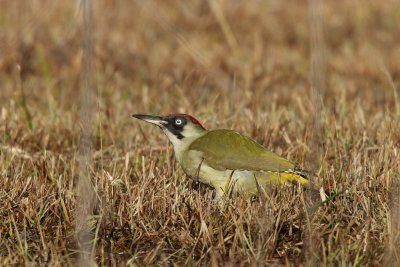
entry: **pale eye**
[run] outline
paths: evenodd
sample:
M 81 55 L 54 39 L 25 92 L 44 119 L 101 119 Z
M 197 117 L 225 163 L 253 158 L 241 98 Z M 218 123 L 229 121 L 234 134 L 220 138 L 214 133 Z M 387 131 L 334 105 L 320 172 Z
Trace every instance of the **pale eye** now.
M 182 120 L 180 119 L 176 119 L 175 122 L 176 125 L 182 125 Z

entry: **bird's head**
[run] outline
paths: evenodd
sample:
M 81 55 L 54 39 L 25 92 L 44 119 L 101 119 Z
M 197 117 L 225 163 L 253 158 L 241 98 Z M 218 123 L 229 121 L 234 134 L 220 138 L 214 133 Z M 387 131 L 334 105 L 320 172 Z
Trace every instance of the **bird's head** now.
M 176 149 L 188 141 L 198 137 L 203 134 L 206 130 L 197 119 L 189 115 L 180 113 L 178 114 L 172 114 L 165 116 L 144 115 L 140 114 L 135 114 L 131 116 L 141 120 L 154 124 L 158 126 L 162 129 L 169 139 L 173 145 L 175 149 Z

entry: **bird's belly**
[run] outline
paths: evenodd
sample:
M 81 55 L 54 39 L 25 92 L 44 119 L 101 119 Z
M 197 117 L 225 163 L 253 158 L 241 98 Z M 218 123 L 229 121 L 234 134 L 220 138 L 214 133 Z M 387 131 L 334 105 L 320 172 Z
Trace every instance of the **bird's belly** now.
M 223 194 L 229 191 L 238 192 L 243 192 L 253 194 L 258 193 L 259 187 L 264 187 L 273 184 L 279 184 L 278 173 L 260 171 L 238 170 L 218 170 L 213 168 L 203 161 L 202 154 L 196 151 L 192 151 L 186 155 L 185 160 L 180 162 L 185 173 L 191 177 L 211 186 L 214 187 L 219 194 Z
M 203 160 L 202 153 L 197 151 L 191 151 L 184 156 L 184 160 L 180 161 L 181 166 L 186 174 L 194 179 L 197 179 L 201 182 L 209 185 L 213 187 L 218 190 L 217 186 L 226 182 L 229 177 L 226 171 L 222 171 L 216 170 L 207 165 L 207 163 Z
M 206 183 L 211 184 L 218 192 L 225 193 L 229 191 L 238 192 L 244 192 L 253 194 L 257 193 L 257 184 L 254 175 L 254 171 L 238 170 L 231 170 L 219 171 L 212 168 L 208 166 L 204 166 L 204 168 L 201 168 L 200 175 L 200 181 L 206 181 Z
M 208 166 L 201 167 L 200 176 L 200 181 L 209 184 L 215 188 L 220 194 L 225 194 L 229 192 L 238 192 L 251 194 L 255 194 L 259 193 L 260 188 L 263 191 L 268 190 L 276 186 L 284 184 L 287 181 L 281 177 L 285 175 L 274 172 L 257 171 L 239 170 L 232 171 L 234 170 L 219 171 L 212 168 Z

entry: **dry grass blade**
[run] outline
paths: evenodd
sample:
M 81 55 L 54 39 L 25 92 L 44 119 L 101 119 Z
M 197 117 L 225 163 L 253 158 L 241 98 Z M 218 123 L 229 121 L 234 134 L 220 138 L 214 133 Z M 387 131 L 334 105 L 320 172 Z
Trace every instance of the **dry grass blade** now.
M 237 52 L 238 50 L 238 44 L 236 39 L 231 28 L 228 23 L 224 14 L 223 10 L 221 6 L 221 2 L 218 0 L 208 0 L 208 4 L 209 4 L 214 15 L 218 22 L 229 45 L 233 52 Z
M 322 114 L 324 111 L 324 98 L 327 89 L 326 80 L 326 56 L 324 38 L 323 1 L 319 0 L 309 0 L 310 18 L 310 25 L 311 31 L 310 35 L 311 53 L 311 74 L 310 78 L 311 92 L 312 115 L 311 140 L 309 145 L 310 151 L 307 158 L 312 167 L 315 172 L 320 169 L 323 152 L 321 144 L 321 140 L 325 139 L 323 132 L 323 121 Z M 309 208 L 303 200 L 303 204 L 306 208 L 305 216 L 307 227 L 307 240 L 305 241 L 306 249 L 307 265 L 312 266 L 316 265 L 318 261 L 318 257 L 315 254 L 317 243 L 314 237 L 314 233 L 311 224 L 311 220 L 316 210 L 317 209 Z M 313 188 L 318 188 L 318 181 L 311 181 Z M 312 200 L 311 191 L 309 189 L 307 197 L 308 200 Z
M 81 0 L 83 22 L 82 41 L 83 39 L 82 48 L 81 93 L 81 104 L 80 117 L 81 131 L 78 155 L 77 161 L 79 170 L 79 180 L 77 184 L 77 195 L 76 236 L 80 250 L 79 261 L 79 266 L 84 266 L 93 265 L 93 261 L 92 248 L 95 244 L 90 221 L 96 202 L 95 194 L 91 179 L 93 166 L 93 147 L 92 143 L 94 110 L 95 104 L 95 97 L 94 92 L 96 92 L 94 76 L 94 41 L 93 8 L 91 0 Z

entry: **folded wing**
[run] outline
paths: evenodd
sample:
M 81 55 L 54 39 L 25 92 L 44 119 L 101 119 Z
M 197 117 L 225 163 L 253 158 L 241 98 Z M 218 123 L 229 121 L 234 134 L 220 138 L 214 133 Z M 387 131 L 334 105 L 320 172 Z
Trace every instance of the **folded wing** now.
M 214 130 L 208 132 L 203 136 L 194 141 L 190 146 L 188 150 L 196 150 L 201 152 L 205 162 L 214 169 L 221 170 L 242 170 L 259 171 L 282 172 L 292 170 L 296 167 L 293 163 L 267 150 L 262 146 L 248 137 L 244 136 L 237 132 L 230 130 Z

